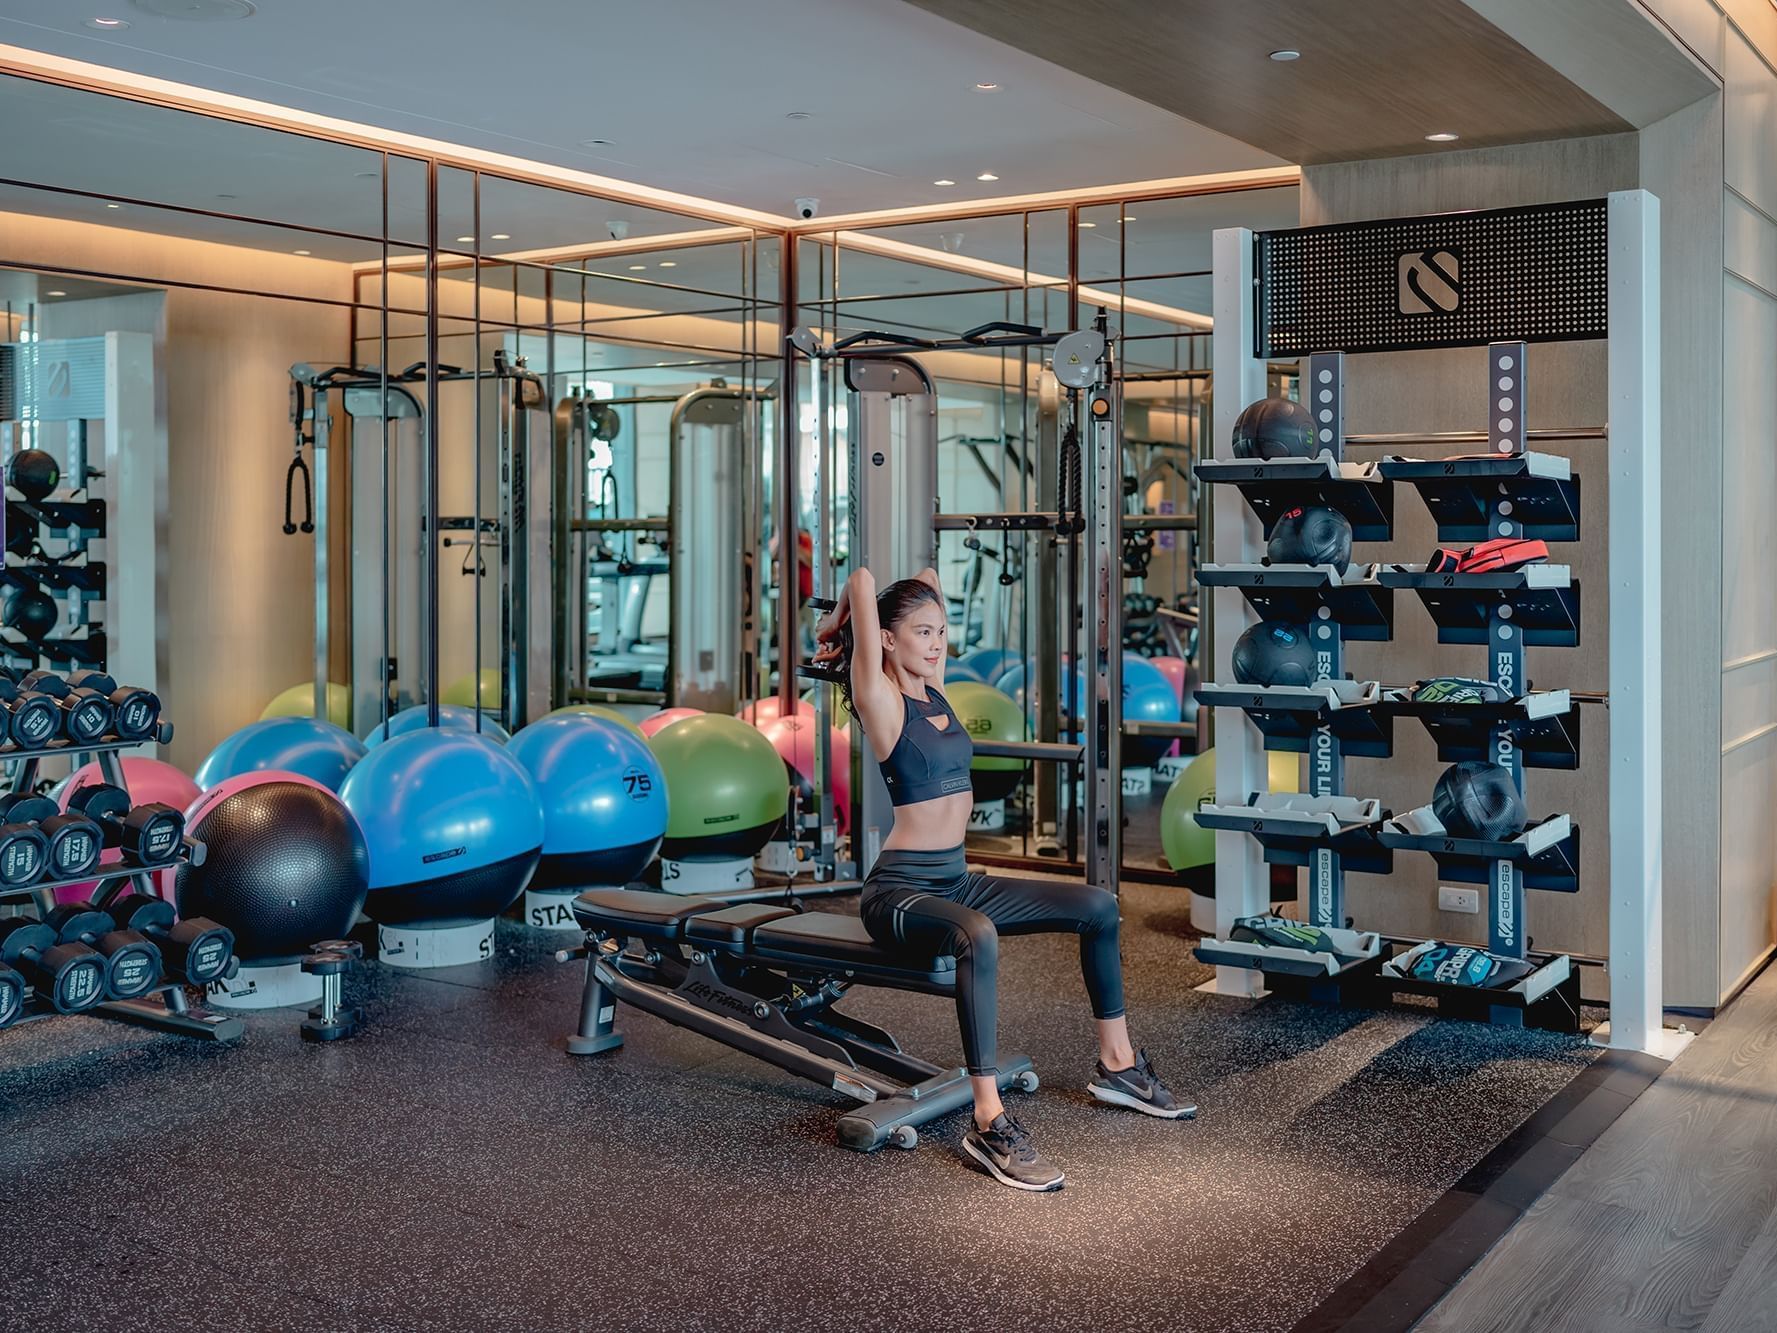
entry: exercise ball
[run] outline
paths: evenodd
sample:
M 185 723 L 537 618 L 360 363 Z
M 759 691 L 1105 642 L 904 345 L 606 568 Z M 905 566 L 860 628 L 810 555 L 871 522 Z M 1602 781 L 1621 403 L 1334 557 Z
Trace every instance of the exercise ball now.
M 328 722 L 306 717 L 279 717 L 248 724 L 220 743 L 197 769 L 197 785 L 206 791 L 224 780 L 252 771 L 273 770 L 298 773 L 336 792 L 350 770 L 366 752 L 366 746 L 347 731 Z
M 1122 698 L 1121 721 L 1177 723 L 1180 719 L 1179 696 L 1166 674 L 1149 659 L 1125 651 L 1122 662 Z M 1122 761 L 1125 767 L 1141 768 L 1150 767 L 1174 745 L 1174 738 L 1130 735 L 1122 737 Z
M 56 628 L 60 613 L 56 600 L 36 586 L 16 587 L 8 594 L 0 611 L 0 618 L 6 626 L 18 631 L 28 639 L 38 641 L 49 637 Z
M 757 726 L 783 716 L 783 703 L 777 695 L 772 696 L 747 704 L 736 713 L 741 720 Z M 792 709 L 793 714 L 814 718 L 816 714 L 816 706 L 807 699 L 796 699 Z
M 21 494 L 25 500 L 34 503 L 41 502 L 54 492 L 60 481 L 59 465 L 55 457 L 42 449 L 28 448 L 14 453 L 7 466 L 6 484 Z
M 540 799 L 544 825 L 542 852 L 530 888 L 621 886 L 638 877 L 656 854 L 668 823 L 668 792 L 661 766 L 644 740 L 631 729 L 586 714 L 547 717 L 518 731 L 505 751 L 529 773 Z
M 846 702 L 844 694 L 837 688 L 832 687 L 829 701 L 829 721 L 832 726 L 842 729 L 848 728 L 852 719 L 852 713 Z M 817 687 L 802 695 L 801 703 L 807 705 L 806 709 L 798 708 L 797 715 L 816 716 L 817 690 L 824 687 Z
M 1074 729 L 1070 724 L 1084 718 L 1088 705 L 1087 682 L 1083 676 L 1078 676 L 1065 662 L 1059 669 L 1058 682 L 1062 702 L 1058 706 L 1057 726 L 1061 734 L 1068 734 Z M 994 688 L 1014 699 L 1033 724 L 1041 701 L 1037 691 L 1036 670 L 1033 662 L 1013 666 L 994 683 Z
M 1295 400 L 1279 397 L 1267 397 L 1247 405 L 1237 417 L 1232 438 L 1232 453 L 1235 458 L 1264 460 L 1313 457 L 1317 451 L 1315 420 L 1309 409 Z
M 315 689 L 312 680 L 288 687 L 271 700 L 262 711 L 260 720 L 289 716 L 311 717 L 315 715 L 314 703 Z M 330 683 L 326 686 L 328 719 L 333 725 L 345 728 L 349 726 L 351 706 L 350 690 L 345 684 Z
M 638 736 L 644 735 L 636 720 L 612 707 L 594 704 L 570 704 L 550 711 L 545 717 L 551 718 L 559 716 L 572 715 L 595 717 L 621 726 Z
M 638 724 L 638 729 L 645 738 L 650 738 L 663 728 L 683 718 L 700 715 L 704 710 L 686 707 L 676 707 L 661 710 L 641 720 Z
M 535 786 L 525 768 L 492 739 L 461 730 L 427 728 L 396 737 L 375 748 L 349 773 L 339 795 L 361 824 L 370 856 L 370 891 L 363 911 L 380 925 L 467 925 L 496 917 L 522 893 L 538 861 L 544 838 L 544 817 Z
M 786 814 L 789 788 L 781 758 L 763 734 L 745 721 L 721 714 L 709 713 L 678 721 L 660 731 L 649 741 L 665 775 L 669 793 L 669 820 L 661 856 L 674 861 L 736 860 L 753 856 L 769 841 Z
M 965 654 L 959 660 L 976 672 L 983 681 L 991 683 L 1008 669 L 1024 661 L 1022 654 L 1014 650 L 1001 647 L 982 647 Z
M 428 711 L 425 705 L 414 705 L 393 714 L 386 723 L 378 723 L 362 738 L 367 749 L 375 749 L 388 740 L 428 729 Z M 473 709 L 442 703 L 439 708 L 439 724 L 437 730 L 476 732 L 476 714 Z M 504 743 L 510 735 L 484 711 L 481 715 L 480 735 Z
M 1194 757 L 1168 790 L 1161 809 L 1161 840 L 1167 864 L 1196 893 L 1213 895 L 1213 869 L 1215 857 L 1215 831 L 1198 824 L 1195 815 L 1200 806 L 1216 803 L 1215 772 L 1215 750 L 1211 748 Z M 1298 754 L 1268 751 L 1269 787 L 1270 791 L 1293 792 L 1300 790 Z M 1241 803 L 1249 793 L 1242 793 L 1231 803 Z
M 944 678 L 946 684 L 967 682 L 986 683 L 981 673 L 960 658 L 948 658 L 945 665 Z
M 779 717 L 757 724 L 758 729 L 782 759 L 790 781 L 798 790 L 800 808 L 806 813 L 820 794 L 815 782 L 817 724 L 813 717 L 799 715 Z M 849 830 L 851 796 L 851 769 L 849 736 L 839 728 L 829 728 L 828 779 L 830 783 L 837 827 L 842 834 Z
M 499 668 L 483 668 L 479 672 L 480 696 L 477 700 L 477 676 L 472 672 L 450 683 L 439 694 L 440 703 L 473 709 L 478 706 L 487 711 L 499 710 L 502 704 L 502 676 Z
M 1011 697 L 992 686 L 972 681 L 962 681 L 947 687 L 946 694 L 950 706 L 974 741 L 1022 742 L 1029 738 L 1029 729 L 1023 712 Z M 971 762 L 971 777 L 975 800 L 980 801 L 1003 800 L 1015 790 L 1028 768 L 1028 760 L 977 755 Z
M 121 760 L 124 782 L 133 806 L 154 803 L 165 804 L 183 812 L 203 793 L 193 779 L 171 764 L 145 756 L 124 756 Z M 54 788 L 50 795 L 66 812 L 72 794 L 86 787 L 105 784 L 107 780 L 97 762 L 93 761 L 81 766 Z M 89 901 L 102 881 L 94 880 L 54 891 L 57 904 Z M 154 891 L 160 896 L 171 897 L 174 871 L 170 868 L 153 874 Z M 100 866 L 113 866 L 122 861 L 121 849 L 113 847 L 102 853 Z
M 265 965 L 295 962 L 317 942 L 342 937 L 352 928 L 369 888 L 369 855 L 360 825 L 337 795 L 310 781 L 253 771 L 223 780 L 194 802 L 186 812 L 189 834 L 206 845 L 203 865 L 181 865 L 176 874 L 176 900 L 181 917 L 207 916 L 234 931 L 237 955 L 244 964 Z

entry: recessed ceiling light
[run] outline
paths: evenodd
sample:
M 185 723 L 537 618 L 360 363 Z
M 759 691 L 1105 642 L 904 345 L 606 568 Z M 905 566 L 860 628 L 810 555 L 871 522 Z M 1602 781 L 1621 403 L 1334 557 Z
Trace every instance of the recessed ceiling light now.
M 977 82 L 974 86 L 976 91 L 987 93 L 999 90 L 1001 85 L 998 82 Z
M 1275 50 L 1269 53 L 1269 60 L 1282 63 L 1294 61 L 1301 57 L 1301 51 L 1286 48 Z
M 215 197 L 221 200 L 233 200 L 237 198 L 237 195 L 230 193 L 218 193 Z
M 647 266 L 644 264 L 637 264 L 629 266 L 629 271 L 636 272 L 645 270 Z
M 46 296 L 54 298 L 67 296 L 66 290 L 50 290 L 45 293 Z
M 305 249 L 296 249 L 291 252 L 298 256 L 308 256 L 312 254 L 312 251 Z
M 1133 222 L 1139 219 L 1132 216 L 1125 215 L 1121 220 L 1125 223 Z
M 798 110 L 787 113 L 785 119 L 796 120 L 806 120 L 812 118 L 812 113 Z
M 996 181 L 1000 178 L 995 174 L 990 172 L 982 172 L 975 178 L 979 181 L 986 182 Z
M 113 210 L 121 209 L 121 205 L 117 203 L 108 203 L 104 206 L 108 209 Z
M 459 236 L 455 238 L 457 243 L 462 244 L 472 244 L 475 238 L 472 236 Z
M 371 179 L 375 179 L 379 177 L 381 173 L 373 170 L 354 172 L 355 178 Z
M 94 17 L 84 21 L 84 26 L 93 29 L 103 31 L 112 31 L 126 29 L 131 26 L 127 20 L 105 17 Z
M 587 138 L 579 141 L 579 146 L 586 147 L 595 147 L 612 146 L 613 142 L 606 138 Z
M 503 241 L 512 239 L 509 233 L 494 233 L 490 235 L 490 239 L 497 241 Z
M 676 267 L 676 261 L 661 261 L 658 266 L 663 269 Z
M 1096 228 L 1097 224 L 1091 221 L 1080 221 L 1078 224 L 1081 229 L 1092 229 Z
M 1430 142 L 1451 142 L 1459 139 L 1459 135 L 1449 132 L 1438 132 L 1425 135 L 1424 138 Z
M 933 182 L 935 186 L 953 186 L 957 183 L 952 179 L 945 178 L 938 179 Z

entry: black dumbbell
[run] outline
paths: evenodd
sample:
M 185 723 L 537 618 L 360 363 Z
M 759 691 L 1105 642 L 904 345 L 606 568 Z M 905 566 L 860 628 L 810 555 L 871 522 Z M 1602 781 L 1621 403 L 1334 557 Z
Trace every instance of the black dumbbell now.
M 108 784 L 98 784 L 73 791 L 68 798 L 68 807 L 98 824 L 103 831 L 105 846 L 121 847 L 126 861 L 136 865 L 159 866 L 176 859 L 184 837 L 185 823 L 182 812 L 166 804 L 152 803 L 131 807 L 129 795 L 122 789 Z
M 155 693 L 139 687 L 125 685 L 120 687 L 109 673 L 84 668 L 69 675 L 67 681 L 72 690 L 89 689 L 105 698 L 111 708 L 117 736 L 123 740 L 139 740 L 151 737 L 159 720 L 162 706 L 161 701 Z
M 160 984 L 163 972 L 161 953 L 155 943 L 135 929 L 119 927 L 111 916 L 89 904 L 69 904 L 55 909 L 44 920 L 55 931 L 60 944 L 85 944 L 104 958 L 107 965 L 106 990 L 109 998 L 124 1000 L 141 998 Z
M 21 689 L 13 678 L 0 678 L 0 731 L 0 739 L 26 749 L 41 749 L 57 738 L 62 729 L 62 716 L 55 699 L 39 691 Z
M 105 959 L 91 947 L 80 943 L 61 944 L 53 927 L 27 917 L 15 917 L 0 922 L 0 959 L 21 973 L 38 997 L 60 1013 L 76 1013 L 93 1007 L 105 998 L 107 968 Z
M 356 1034 L 362 1021 L 361 1009 L 342 1006 L 343 978 L 363 956 L 363 944 L 353 940 L 328 940 L 316 944 L 313 952 L 302 960 L 301 968 L 304 973 L 320 976 L 323 984 L 321 1004 L 309 1010 L 309 1017 L 301 1024 L 301 1036 L 304 1041 L 323 1043 L 346 1039 Z
M 10 966 L 0 965 L 0 1030 L 10 1025 L 23 1015 L 26 984 L 24 978 Z
M 104 845 L 104 832 L 93 820 L 77 812 L 64 812 L 50 798 L 29 793 L 0 794 L 0 820 L 7 824 L 34 824 L 45 838 L 46 876 L 55 881 L 79 880 L 86 877 L 98 864 Z
M 34 884 L 43 877 L 48 861 L 48 842 L 46 836 L 35 824 L 22 819 L 5 819 L 0 825 L 0 888 L 15 889 Z
M 176 921 L 173 903 L 139 892 L 119 899 L 106 910 L 119 928 L 138 931 L 158 944 L 168 976 L 177 976 L 194 985 L 206 985 L 227 975 L 233 958 L 234 938 L 232 931 L 208 918 L 195 917 Z
M 36 670 L 27 674 L 18 685 L 21 690 L 40 692 L 51 697 L 62 714 L 64 728 L 69 739 L 77 744 L 98 743 L 111 729 L 113 721 L 111 704 L 106 697 L 91 689 L 75 689 L 59 674 L 44 670 Z

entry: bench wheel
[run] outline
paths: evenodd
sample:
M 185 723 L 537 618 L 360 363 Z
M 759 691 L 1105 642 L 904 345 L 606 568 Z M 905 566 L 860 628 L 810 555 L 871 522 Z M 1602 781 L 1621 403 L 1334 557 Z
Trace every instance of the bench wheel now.
M 917 1130 L 911 1125 L 901 1125 L 894 1129 L 889 1140 L 894 1146 L 906 1150 L 916 1149 L 919 1140 Z
M 1039 1086 L 1039 1079 L 1037 1074 L 1033 1069 L 1018 1074 L 1014 1081 L 1014 1086 L 1019 1090 L 1026 1093 L 1035 1092 Z

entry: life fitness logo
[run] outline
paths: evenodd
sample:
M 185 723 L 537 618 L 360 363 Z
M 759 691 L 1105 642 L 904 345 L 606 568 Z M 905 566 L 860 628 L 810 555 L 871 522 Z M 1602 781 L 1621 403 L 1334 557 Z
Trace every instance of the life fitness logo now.
M 1398 311 L 1404 315 L 1441 314 L 1453 313 L 1461 308 L 1461 261 L 1459 252 L 1447 249 L 1410 251 L 1398 257 Z

